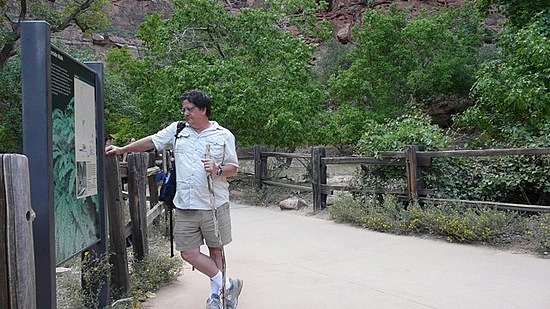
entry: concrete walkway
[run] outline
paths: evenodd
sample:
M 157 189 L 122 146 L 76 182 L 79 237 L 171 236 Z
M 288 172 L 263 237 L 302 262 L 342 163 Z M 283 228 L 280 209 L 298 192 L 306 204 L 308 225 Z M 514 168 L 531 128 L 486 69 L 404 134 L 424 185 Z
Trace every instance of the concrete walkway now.
M 226 249 L 229 276 L 241 277 L 244 281 L 244 287 L 239 302 L 239 309 L 350 308 L 499 308 L 550 308 L 550 259 L 542 259 L 529 255 L 497 250 L 479 246 L 452 244 L 442 241 L 378 233 L 333 222 L 328 220 L 298 215 L 277 210 L 233 204 L 232 209 L 234 240 Z M 187 309 L 204 308 L 209 289 L 209 281 L 204 275 L 185 266 L 183 275 L 174 283 L 158 291 L 155 298 L 146 301 L 142 307 L 154 309 L 176 308 Z

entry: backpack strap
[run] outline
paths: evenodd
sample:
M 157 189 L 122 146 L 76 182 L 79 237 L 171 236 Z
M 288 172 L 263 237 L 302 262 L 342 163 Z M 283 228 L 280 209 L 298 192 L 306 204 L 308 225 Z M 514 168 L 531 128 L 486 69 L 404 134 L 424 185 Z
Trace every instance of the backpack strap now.
M 173 219 L 173 207 L 169 207 L 168 211 L 169 213 L 170 234 L 171 252 L 171 257 L 174 257 L 174 240 Z M 175 138 L 174 142 L 174 146 L 173 148 L 175 149 L 176 141 L 178 138 L 179 133 L 187 126 L 187 123 L 183 121 L 179 121 L 177 125 L 177 129 L 175 134 L 174 137 Z M 174 174 L 176 170 L 175 166 L 175 162 L 174 162 L 172 170 L 173 170 Z M 175 151 L 174 152 L 174 160 L 175 158 Z
M 178 134 L 187 126 L 187 123 L 183 121 L 179 121 L 177 125 L 177 129 L 175 134 L 174 136 L 176 140 L 178 138 Z
M 187 126 L 187 122 L 181 121 L 179 121 L 177 125 L 177 129 L 175 135 L 174 133 L 174 137 L 173 150 L 175 150 L 176 142 L 179 137 L 178 136 L 181 131 Z M 173 151 L 174 157 L 175 155 L 175 151 Z M 174 158 L 175 160 L 175 157 Z M 174 168 L 175 170 L 175 167 Z

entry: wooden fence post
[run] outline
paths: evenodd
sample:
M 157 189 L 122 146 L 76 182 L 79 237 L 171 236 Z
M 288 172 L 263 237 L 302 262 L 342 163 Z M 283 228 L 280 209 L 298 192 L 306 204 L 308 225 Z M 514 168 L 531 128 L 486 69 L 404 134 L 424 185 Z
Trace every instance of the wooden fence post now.
M 419 171 L 416 152 L 417 152 L 418 146 L 407 145 L 404 149 L 406 165 L 407 180 L 408 186 L 408 194 L 409 200 L 418 200 L 419 178 Z
M 0 308 L 9 308 L 10 297 L 9 288 L 9 284 L 10 282 L 8 272 L 9 272 L 8 263 L 8 244 L 6 241 L 2 241 L 0 244 Z M 5 190 L 3 167 L 2 159 L 0 162 L 2 169 L 0 171 L 0 240 L 6 240 L 7 238 L 7 208 Z
M 124 207 L 122 192 L 122 186 L 119 169 L 118 156 L 108 156 L 105 160 L 105 200 L 108 217 L 109 227 L 109 263 L 113 266 L 111 270 L 111 282 L 114 300 L 126 297 L 129 290 L 129 274 L 127 252 L 125 230 Z
M 311 155 L 312 173 L 312 178 L 313 200 L 314 206 L 313 204 L 314 211 L 324 210 L 327 206 L 327 194 L 323 192 L 322 186 L 327 183 L 327 175 L 326 171 L 327 169 L 326 164 L 323 164 L 322 159 L 326 153 L 326 149 L 323 147 L 313 147 Z
M 130 212 L 132 231 L 132 243 L 136 259 L 141 260 L 148 254 L 147 227 L 146 185 L 147 161 L 147 154 L 139 152 L 140 153 L 133 153 L 128 155 L 128 197 Z
M 150 208 L 152 208 L 159 202 L 158 197 L 158 193 L 157 174 L 155 174 L 148 177 L 149 196 Z M 148 163 L 147 167 L 155 167 L 156 165 L 156 156 L 154 151 L 148 153 Z
M 1 250 L 0 257 L 0 308 L 12 309 L 23 308 L 36 308 L 36 290 L 34 248 L 32 225 L 35 215 L 31 207 L 29 167 L 27 157 L 23 155 L 13 154 L 0 155 L 0 237 L 1 241 L 0 246 Z
M 256 145 L 253 147 L 254 151 L 254 186 L 260 190 L 262 186 L 262 180 L 266 179 L 267 175 L 267 158 L 262 158 L 261 153 L 267 151 L 267 147 L 265 146 Z

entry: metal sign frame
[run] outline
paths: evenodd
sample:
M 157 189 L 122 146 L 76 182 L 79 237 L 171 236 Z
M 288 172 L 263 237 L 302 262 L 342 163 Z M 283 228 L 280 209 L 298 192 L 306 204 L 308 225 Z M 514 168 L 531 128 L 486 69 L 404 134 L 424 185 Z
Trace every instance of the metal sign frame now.
M 51 46 L 50 25 L 44 21 L 23 21 L 21 25 L 21 59 L 23 102 L 23 144 L 24 154 L 28 157 L 29 161 L 31 192 L 31 205 L 37 216 L 33 225 L 35 263 L 37 287 L 37 308 L 56 308 L 56 291 L 55 268 L 60 262 L 56 257 L 54 185 L 54 170 L 52 104 L 52 55 L 57 50 Z M 103 98 L 103 64 L 94 62 L 87 64 L 94 80 L 89 82 L 95 83 L 93 90 L 95 105 L 95 118 L 95 134 L 91 135 L 96 139 L 90 143 L 95 149 L 97 166 L 96 171 L 97 215 L 98 223 L 97 240 L 88 243 L 83 247 L 71 252 L 70 256 L 74 256 L 84 250 L 90 250 L 99 255 L 107 253 L 106 232 L 106 216 L 104 204 L 103 151 L 104 147 Z M 104 286 L 100 298 L 100 303 L 106 304 L 108 295 L 107 290 Z M 68 256 L 64 256 L 61 260 L 66 260 Z M 91 95 L 86 91 L 84 95 Z

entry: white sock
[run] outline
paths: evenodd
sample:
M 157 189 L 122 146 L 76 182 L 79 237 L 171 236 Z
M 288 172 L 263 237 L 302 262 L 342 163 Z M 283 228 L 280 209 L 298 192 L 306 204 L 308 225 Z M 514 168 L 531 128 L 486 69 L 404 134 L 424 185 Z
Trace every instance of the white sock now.
M 210 280 L 211 285 L 210 290 L 210 294 L 214 294 L 218 295 L 220 290 L 222 286 L 222 273 L 221 271 L 217 271 L 219 272 L 213 277 Z

